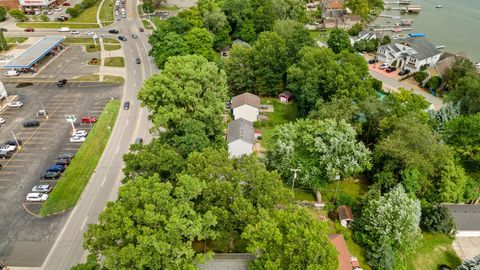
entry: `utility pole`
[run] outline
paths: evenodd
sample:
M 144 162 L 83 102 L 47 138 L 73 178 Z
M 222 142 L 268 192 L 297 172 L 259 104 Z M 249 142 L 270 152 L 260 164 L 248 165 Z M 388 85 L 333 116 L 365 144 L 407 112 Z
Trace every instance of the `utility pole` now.
M 12 129 L 11 132 L 11 133 L 16 143 L 18 149 L 20 150 L 21 148 L 21 144 L 20 146 L 19 142 L 16 137 Z
M 335 179 L 336 182 L 337 180 L 337 185 L 334 198 L 334 204 L 336 201 L 336 199 L 338 191 L 340 180 L 340 175 L 338 174 L 336 174 Z
M 294 186 L 296 178 L 297 178 L 297 173 L 301 170 L 299 169 L 289 169 L 294 172 L 292 186 L 292 190 L 294 190 Z

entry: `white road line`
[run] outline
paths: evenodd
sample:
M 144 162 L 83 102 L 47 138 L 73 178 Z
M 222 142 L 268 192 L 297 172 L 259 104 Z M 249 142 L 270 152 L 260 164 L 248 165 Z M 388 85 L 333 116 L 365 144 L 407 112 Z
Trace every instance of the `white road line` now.
M 82 231 L 86 223 L 88 216 L 86 217 L 85 218 L 80 229 L 80 231 Z
M 105 176 L 101 184 L 101 186 L 102 188 L 107 178 L 106 176 Z
M 120 147 L 121 146 L 117 146 L 115 153 L 118 154 Z

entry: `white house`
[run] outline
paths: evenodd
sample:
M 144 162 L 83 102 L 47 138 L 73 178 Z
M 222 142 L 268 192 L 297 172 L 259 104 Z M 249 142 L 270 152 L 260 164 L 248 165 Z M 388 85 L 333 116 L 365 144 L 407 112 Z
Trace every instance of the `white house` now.
M 247 120 L 240 118 L 229 123 L 228 127 L 227 136 L 228 150 L 230 157 L 239 157 L 243 155 L 249 155 L 253 153 L 254 137 L 254 130 L 253 123 Z
M 456 237 L 480 237 L 480 205 L 466 204 L 446 204 L 445 206 L 449 209 L 452 216 L 455 222 L 456 226 Z
M 396 67 L 403 69 L 407 69 L 413 72 L 419 71 L 422 66 L 430 67 L 435 65 L 438 61 L 442 53 L 430 42 L 424 37 L 410 37 L 408 38 L 395 40 L 390 44 L 379 46 L 377 53 L 378 60 L 391 64 L 396 60 Z
M 235 120 L 242 118 L 247 120 L 253 122 L 257 121 L 259 113 L 260 103 L 260 98 L 254 94 L 248 93 L 244 93 L 233 97 L 231 103 L 232 103 L 233 115 Z

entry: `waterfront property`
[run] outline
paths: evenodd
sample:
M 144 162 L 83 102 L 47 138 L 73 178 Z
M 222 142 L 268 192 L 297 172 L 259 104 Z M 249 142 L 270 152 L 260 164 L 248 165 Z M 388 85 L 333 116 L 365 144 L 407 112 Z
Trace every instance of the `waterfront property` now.
M 378 60 L 391 64 L 402 69 L 407 69 L 413 72 L 419 71 L 422 66 L 431 67 L 435 66 L 439 59 L 442 53 L 430 42 L 424 37 L 411 37 L 407 38 L 394 40 L 392 43 L 386 45 L 380 46 L 377 51 Z

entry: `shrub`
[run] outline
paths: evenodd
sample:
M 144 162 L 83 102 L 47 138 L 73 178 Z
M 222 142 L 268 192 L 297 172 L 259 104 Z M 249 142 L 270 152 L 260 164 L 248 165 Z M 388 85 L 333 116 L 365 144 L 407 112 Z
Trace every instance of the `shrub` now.
M 442 82 L 442 81 L 441 77 L 437 76 L 433 76 L 435 77 L 430 78 L 428 82 L 426 84 L 427 88 L 435 90 L 439 88 Z
M 378 91 L 382 91 L 382 81 L 376 79 L 372 79 L 373 83 L 372 84 L 373 88 Z
M 437 205 L 434 206 L 430 205 L 423 205 L 422 208 L 421 220 L 420 225 L 422 230 L 428 232 L 432 232 L 449 233 L 455 228 L 455 224 L 453 219 L 449 211 L 445 206 Z
M 50 20 L 48 16 L 44 14 L 43 13 L 40 17 L 41 20 L 45 22 L 49 21 Z
M 7 9 L 5 7 L 1 6 L 0 7 L 0 22 L 4 21 L 6 19 Z
M 357 36 L 362 30 L 362 28 L 361 24 L 358 23 L 356 24 L 349 29 L 348 32 L 350 36 Z
M 414 76 L 414 79 L 419 83 L 423 82 L 423 80 L 425 80 L 428 76 L 428 74 L 424 71 L 419 71 L 421 72 L 417 72 Z

